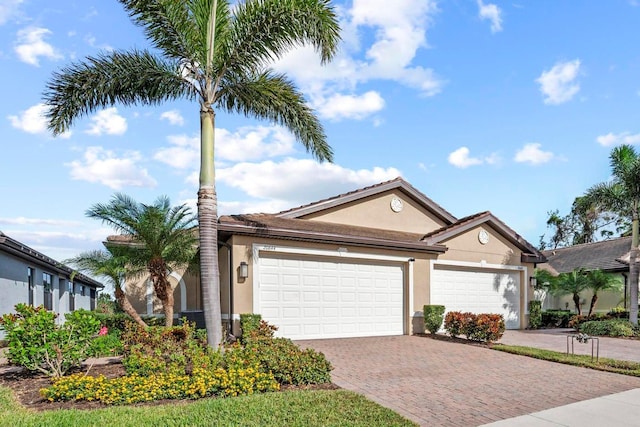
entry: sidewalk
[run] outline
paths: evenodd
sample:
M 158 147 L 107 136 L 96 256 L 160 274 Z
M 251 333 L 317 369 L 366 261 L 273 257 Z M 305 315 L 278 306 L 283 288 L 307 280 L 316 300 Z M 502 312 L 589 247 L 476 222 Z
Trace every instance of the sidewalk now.
M 499 343 L 508 345 L 525 346 L 563 352 L 567 352 L 567 337 L 571 334 L 576 332 L 572 329 L 541 329 L 539 330 L 507 330 Z M 599 356 L 601 357 L 627 361 L 640 362 L 640 340 L 635 339 L 598 337 L 600 345 L 599 348 Z M 574 345 L 575 354 L 591 355 L 591 342 L 584 344 L 575 342 Z
M 539 427 L 562 426 L 572 427 L 605 426 L 638 426 L 640 422 L 640 389 L 634 389 L 628 391 L 579 402 L 518 417 L 503 420 L 485 425 L 495 427 Z

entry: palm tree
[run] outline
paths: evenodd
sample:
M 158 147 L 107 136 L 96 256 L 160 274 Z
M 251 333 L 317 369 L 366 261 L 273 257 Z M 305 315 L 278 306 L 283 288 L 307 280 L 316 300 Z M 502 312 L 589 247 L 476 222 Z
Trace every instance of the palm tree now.
M 580 297 L 580 293 L 586 289 L 587 289 L 588 283 L 586 275 L 583 269 L 576 269 L 575 271 L 560 274 L 551 281 L 550 292 L 555 295 L 559 296 L 568 295 L 572 295 L 572 299 L 574 303 L 575 308 L 578 315 L 582 313 Z
M 601 270 L 593 270 L 586 273 L 587 282 L 587 288 L 592 290 L 593 294 L 591 300 L 588 316 L 592 314 L 598 299 L 598 292 L 609 290 L 620 290 L 622 284 L 619 278 L 610 274 L 605 273 Z
M 593 204 L 599 206 L 604 210 L 612 211 L 622 217 L 630 218 L 632 226 L 632 239 L 629 264 L 630 274 L 630 320 L 633 324 L 638 325 L 638 308 L 639 268 L 638 264 L 639 228 L 640 184 L 640 157 L 632 145 L 622 145 L 613 149 L 610 154 L 610 164 L 612 171 L 612 179 L 608 182 L 597 184 L 586 192 L 584 197 L 589 199 Z
M 156 296 L 162 301 L 166 326 L 172 326 L 174 299 L 169 277 L 172 270 L 188 268 L 196 255 L 197 247 L 197 239 L 194 228 L 196 219 L 186 205 L 171 207 L 169 198 L 165 196 L 160 197 L 151 205 L 142 204 L 123 194 L 117 193 L 108 204 L 95 204 L 85 213 L 92 218 L 99 219 L 126 237 L 123 241 L 117 240 L 108 240 L 106 244 L 108 250 L 118 257 L 127 258 L 127 263 L 133 271 L 145 268 L 149 274 Z
M 331 161 L 332 153 L 321 124 L 293 83 L 284 76 L 273 71 L 268 65 L 295 46 L 310 44 L 317 50 L 323 63 L 333 59 L 340 37 L 338 20 L 329 0 L 245 0 L 231 6 L 229 0 L 119 0 L 134 22 L 143 28 L 154 49 L 106 53 L 75 63 L 55 74 L 48 84 L 44 99 L 49 108 L 48 125 L 55 135 L 66 132 L 76 119 L 116 103 L 127 105 L 143 104 L 150 105 L 181 98 L 199 102 L 201 137 L 200 176 L 198 196 L 198 218 L 200 230 L 200 276 L 209 345 L 217 345 L 222 339 L 217 237 L 217 199 L 215 187 L 214 150 L 214 122 L 216 110 L 237 113 L 278 123 L 286 127 L 317 159 Z
M 96 250 L 83 253 L 64 262 L 75 266 L 80 271 L 106 279 L 114 286 L 115 294 L 115 299 L 124 312 L 130 316 L 136 323 L 144 327 L 148 326 L 136 311 L 131 304 L 122 288 L 123 280 L 126 275 L 132 275 L 133 271 L 126 268 L 128 263 L 126 257 L 113 255 L 110 251 Z

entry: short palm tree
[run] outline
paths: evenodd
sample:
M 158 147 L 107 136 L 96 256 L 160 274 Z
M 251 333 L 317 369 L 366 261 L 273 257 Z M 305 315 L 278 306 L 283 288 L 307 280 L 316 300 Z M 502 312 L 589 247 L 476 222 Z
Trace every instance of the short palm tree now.
M 633 324 L 638 325 L 638 304 L 639 274 L 638 255 L 640 238 L 639 234 L 640 182 L 640 156 L 632 145 L 622 145 L 613 149 L 610 154 L 610 164 L 612 172 L 612 179 L 608 182 L 598 184 L 592 187 L 583 196 L 595 205 L 600 207 L 604 210 L 608 210 L 631 220 L 632 241 L 630 251 L 629 269 L 630 297 L 630 320 Z
M 110 251 L 100 250 L 95 250 L 82 253 L 64 262 L 72 265 L 82 272 L 108 280 L 114 287 L 115 297 L 116 301 L 125 313 L 131 317 L 138 324 L 145 327 L 147 326 L 140 316 L 133 307 L 127 297 L 123 289 L 123 280 L 126 275 L 136 275 L 136 272 L 127 269 L 128 262 L 126 257 L 113 255 Z
M 270 69 L 269 64 L 295 46 L 307 44 L 314 47 L 324 63 L 335 55 L 340 37 L 338 20 L 329 0 L 243 0 L 236 2 L 225 0 L 119 0 L 134 22 L 143 28 L 154 49 L 107 53 L 75 63 L 55 74 L 48 84 L 44 99 L 49 108 L 48 125 L 55 135 L 65 132 L 77 118 L 116 103 L 127 105 L 141 104 L 152 105 L 180 98 L 196 101 L 199 107 L 201 136 L 200 179 L 198 195 L 198 216 L 200 231 L 200 276 L 209 345 L 218 345 L 222 338 L 217 238 L 217 198 L 215 188 L 214 149 L 214 122 L 216 110 L 264 119 L 283 125 L 318 159 L 331 161 L 332 153 L 321 124 L 291 81 Z
M 587 288 L 591 290 L 593 293 L 588 314 L 589 317 L 593 312 L 598 299 L 598 292 L 602 291 L 613 290 L 620 291 L 622 284 L 619 278 L 613 275 L 605 273 L 601 270 L 593 270 L 586 273 L 587 283 Z
M 582 311 L 581 304 L 580 293 L 587 289 L 588 283 L 586 275 L 583 269 L 576 269 L 575 271 L 560 274 L 552 280 L 550 290 L 551 293 L 556 296 L 571 295 L 577 314 L 581 315 Z
M 174 298 L 169 276 L 172 271 L 178 269 L 187 269 L 194 260 L 197 250 L 197 237 L 195 231 L 195 219 L 187 205 L 172 207 L 168 197 L 160 197 L 151 205 L 142 204 L 123 194 L 116 193 L 108 204 L 95 204 L 86 212 L 87 216 L 100 220 L 126 237 L 125 241 L 108 240 L 106 245 L 110 252 L 117 256 L 126 258 L 128 267 L 133 271 L 145 268 L 149 274 L 156 295 L 163 304 L 166 326 L 173 325 Z

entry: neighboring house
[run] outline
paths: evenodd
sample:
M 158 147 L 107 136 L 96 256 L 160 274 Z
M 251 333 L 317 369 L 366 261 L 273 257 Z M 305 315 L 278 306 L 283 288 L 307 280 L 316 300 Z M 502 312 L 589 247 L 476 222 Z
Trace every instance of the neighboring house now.
M 631 245 L 631 236 L 619 238 L 542 251 L 548 262 L 539 266 L 555 275 L 573 271 L 580 268 L 587 270 L 595 270 L 599 269 L 605 272 L 619 276 L 620 281 L 623 285 L 623 291 L 619 292 L 604 291 L 599 293 L 599 297 L 596 307 L 596 311 L 605 312 L 616 306 L 628 307 L 628 296 L 629 256 Z M 561 297 L 554 297 L 549 295 L 544 300 L 543 307 L 549 309 L 573 309 L 574 305 L 571 296 Z M 588 309 L 592 293 L 586 290 L 582 296 Z
M 238 318 L 241 313 L 260 313 L 264 319 L 279 327 L 278 334 L 294 339 L 302 339 L 409 334 L 423 331 L 422 308 L 424 304 L 444 304 L 447 311 L 458 310 L 504 314 L 508 328 L 524 328 L 527 324 L 527 306 L 534 293 L 529 285 L 536 264 L 546 261 L 544 256 L 533 246 L 488 211 L 458 219 L 405 181 L 398 178 L 393 180 L 275 214 L 255 214 L 223 216 L 219 218 L 219 257 L 223 319 L 233 319 L 233 332 L 238 333 Z M 182 278 L 174 272 L 176 312 L 202 309 L 198 280 L 194 277 Z M 159 312 L 160 307 L 152 296 L 152 290 L 148 279 L 127 284 L 126 292 L 143 314 Z
M 64 314 L 79 308 L 90 310 L 95 308 L 97 291 L 103 288 L 102 284 L 82 274 L 74 274 L 74 270 L 19 242 L 0 232 L 0 296 L 0 314 L 14 312 L 14 306 L 19 303 L 29 304 L 35 306 L 41 305 L 58 313 L 60 322 L 64 320 Z

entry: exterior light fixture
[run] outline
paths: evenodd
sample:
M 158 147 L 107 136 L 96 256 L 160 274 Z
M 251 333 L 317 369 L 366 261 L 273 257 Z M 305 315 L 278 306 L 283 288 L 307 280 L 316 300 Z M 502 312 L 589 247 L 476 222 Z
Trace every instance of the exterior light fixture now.
M 246 262 L 242 261 L 240 264 L 239 269 L 239 278 L 244 279 L 248 278 L 248 265 Z
M 530 277 L 529 278 L 529 283 L 531 287 L 531 288 L 535 288 L 537 284 L 537 280 L 536 277 L 532 276 Z

